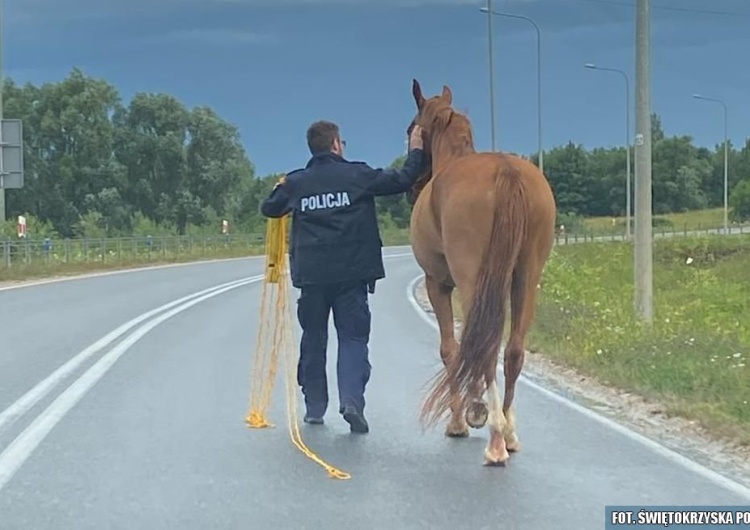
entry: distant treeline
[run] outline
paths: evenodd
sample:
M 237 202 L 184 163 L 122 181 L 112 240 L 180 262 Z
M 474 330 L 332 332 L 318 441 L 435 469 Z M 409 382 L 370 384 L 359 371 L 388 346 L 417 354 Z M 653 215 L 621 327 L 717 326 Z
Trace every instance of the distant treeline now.
M 187 108 L 170 94 L 138 93 L 125 105 L 115 88 L 105 80 L 88 77 L 75 68 L 67 78 L 58 83 L 16 85 L 11 78 L 5 80 L 4 117 L 23 119 L 25 148 L 25 188 L 6 191 L 8 221 L 2 229 L 6 236 L 15 229 L 12 221 L 18 214 L 29 217 L 29 234 L 69 237 L 219 231 L 223 218 L 229 220 L 232 231 L 263 232 L 265 222 L 258 212 L 259 202 L 270 190 L 279 175 L 257 177 L 252 163 L 241 144 L 239 130 L 208 107 Z M 572 143 L 545 152 L 545 171 L 555 191 L 561 220 L 584 216 L 624 216 L 626 160 L 625 147 L 588 149 Z M 723 205 L 723 145 L 712 150 L 693 146 L 690 136 L 665 137 L 657 115 L 653 119 L 653 193 L 655 214 L 703 209 Z M 750 219 L 750 139 L 739 151 L 731 147 L 729 155 L 729 179 L 733 220 Z M 383 228 L 408 227 L 410 208 L 403 196 L 378 198 Z M 405 159 L 401 155 L 391 164 L 398 167 Z

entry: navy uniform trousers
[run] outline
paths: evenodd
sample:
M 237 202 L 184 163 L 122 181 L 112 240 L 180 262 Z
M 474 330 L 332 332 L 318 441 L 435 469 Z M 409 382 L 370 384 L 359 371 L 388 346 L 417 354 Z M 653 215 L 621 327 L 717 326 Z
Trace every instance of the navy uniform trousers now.
M 303 286 L 298 302 L 297 312 L 302 331 L 297 379 L 304 395 L 308 414 L 313 417 L 324 417 L 328 404 L 328 388 L 326 370 L 329 314 L 332 310 L 338 338 L 337 374 L 339 394 L 339 412 L 343 413 L 343 406 L 352 405 L 360 413 L 364 413 L 365 403 L 364 392 L 370 377 L 371 367 L 368 356 L 368 345 L 371 326 L 371 315 L 368 303 L 368 286 L 366 282 L 350 282 L 321 285 Z

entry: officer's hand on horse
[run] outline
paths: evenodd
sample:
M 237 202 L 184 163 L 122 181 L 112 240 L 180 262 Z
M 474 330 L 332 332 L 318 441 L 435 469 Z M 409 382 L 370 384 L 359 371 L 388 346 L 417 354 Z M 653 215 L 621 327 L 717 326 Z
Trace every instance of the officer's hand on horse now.
M 423 149 L 423 143 L 422 130 L 419 125 L 414 125 L 409 138 L 409 149 Z

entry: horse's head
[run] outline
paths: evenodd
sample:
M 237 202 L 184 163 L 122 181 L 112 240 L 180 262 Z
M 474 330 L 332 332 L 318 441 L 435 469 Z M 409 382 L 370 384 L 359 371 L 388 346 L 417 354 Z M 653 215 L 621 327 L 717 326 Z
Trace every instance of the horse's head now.
M 424 149 L 427 160 L 427 167 L 424 174 L 418 178 L 407 197 L 410 204 L 414 204 L 420 192 L 432 177 L 433 138 L 445 131 L 451 120 L 457 114 L 452 107 L 452 93 L 450 88 L 444 84 L 441 94 L 428 98 L 424 98 L 419 82 L 413 78 L 412 93 L 418 110 L 407 130 L 407 135 L 411 134 L 413 127 L 418 124 L 423 130 Z
M 426 152 L 431 155 L 432 146 L 431 141 L 435 134 L 444 131 L 450 122 L 455 112 L 452 106 L 452 93 L 449 87 L 444 85 L 442 90 L 442 94 L 431 97 L 427 99 L 423 96 L 420 83 L 414 78 L 412 90 L 417 109 L 417 113 L 410 124 L 409 133 L 414 125 L 418 125 L 422 128 Z

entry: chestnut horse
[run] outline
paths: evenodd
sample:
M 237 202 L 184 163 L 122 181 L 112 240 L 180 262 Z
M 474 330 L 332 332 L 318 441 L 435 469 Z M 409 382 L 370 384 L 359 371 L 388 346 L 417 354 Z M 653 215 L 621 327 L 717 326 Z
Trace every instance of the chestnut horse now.
M 426 288 L 439 325 L 440 335 L 440 353 L 444 368 L 435 378 L 420 417 L 423 426 L 432 425 L 451 410 L 445 435 L 456 437 L 468 437 L 468 427 L 480 428 L 489 423 L 490 438 L 484 453 L 484 465 L 505 464 L 510 453 L 520 449 L 512 406 L 516 382 L 524 361 L 524 342 L 535 313 L 535 299 L 542 272 L 553 246 L 556 214 L 556 203 L 548 181 L 534 164 L 515 155 L 475 151 L 470 120 L 452 108 L 452 94 L 449 87 L 443 86 L 442 95 L 425 99 L 418 82 L 413 80 L 413 94 L 418 111 L 409 128 L 417 124 L 422 128 L 429 168 L 413 187 L 409 199 L 413 206 L 410 227 L 413 252 L 425 275 Z M 503 336 L 508 298 L 511 316 L 510 336 L 504 351 L 505 396 L 502 405 L 497 381 L 497 364 Z M 454 288 L 458 290 L 464 317 L 460 346 L 454 336 L 452 293 Z M 487 390 L 489 405 L 482 398 Z

